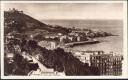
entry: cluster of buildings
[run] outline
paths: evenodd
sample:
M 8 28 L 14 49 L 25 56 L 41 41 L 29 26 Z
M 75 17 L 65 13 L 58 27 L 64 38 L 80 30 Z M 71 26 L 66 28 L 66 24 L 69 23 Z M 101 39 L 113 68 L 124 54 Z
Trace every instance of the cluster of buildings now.
M 23 11 L 19 11 L 18 9 L 12 8 L 13 9 L 9 8 L 8 12 L 15 13 L 23 13 Z
M 45 36 L 44 35 L 45 39 L 49 39 L 56 40 L 62 44 L 67 43 L 74 42 L 87 41 L 88 39 L 88 37 L 86 37 L 85 33 L 81 33 L 81 34 L 78 32 L 72 31 L 71 33 L 67 34 L 58 33 L 54 34 L 49 34 Z
M 87 31 L 77 30 L 79 31 L 75 30 L 73 31 L 67 35 L 64 36 L 66 37 L 62 37 L 61 40 L 62 42 L 65 38 L 66 39 L 69 41 L 65 43 L 75 42 L 86 41 L 90 40 L 89 39 L 89 36 L 87 35 L 91 35 L 89 33 L 91 32 Z
M 123 56 L 119 54 L 115 54 L 111 52 L 109 53 L 104 53 L 104 51 L 72 51 L 74 56 L 84 63 L 88 63 L 89 66 L 97 67 L 99 69 L 100 73 L 100 75 L 112 75 L 117 76 L 122 75 L 122 64 Z
M 100 36 L 106 36 L 104 35 L 109 34 L 102 31 L 93 31 L 86 29 L 88 30 L 81 30 L 77 29 L 79 30 L 76 29 L 74 30 L 73 30 L 69 33 L 68 34 L 56 33 L 47 34 L 43 37 L 48 41 L 49 40 L 54 40 L 60 43 L 61 44 L 71 43 L 76 42 L 80 42 L 89 41 L 93 39 L 93 38 L 97 36 L 97 37 Z
M 60 33 L 54 34 L 48 34 L 44 36 L 44 40 L 43 38 L 40 42 L 39 40 L 39 45 L 43 47 L 46 47 L 48 49 L 54 49 L 58 47 L 62 47 L 63 48 L 64 47 L 66 43 L 78 42 L 87 41 L 91 39 L 88 37 L 83 36 L 85 35 L 81 35 L 78 33 L 73 32 L 69 34 L 68 35 Z

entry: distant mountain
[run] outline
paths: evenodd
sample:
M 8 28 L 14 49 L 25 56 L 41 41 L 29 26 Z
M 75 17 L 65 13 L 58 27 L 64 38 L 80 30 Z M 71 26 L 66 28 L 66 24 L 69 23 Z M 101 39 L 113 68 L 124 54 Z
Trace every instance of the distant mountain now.
M 33 34 L 41 32 L 56 33 L 61 33 L 65 34 L 69 32 L 70 31 L 66 28 L 64 28 L 60 26 L 53 27 L 52 25 L 48 25 L 37 20 L 28 15 L 27 15 L 20 11 L 14 10 L 10 10 L 12 11 L 4 11 L 4 22 L 5 30 L 5 34 L 7 34 L 11 32 L 15 32 L 14 31 L 17 33 L 29 34 L 33 33 Z

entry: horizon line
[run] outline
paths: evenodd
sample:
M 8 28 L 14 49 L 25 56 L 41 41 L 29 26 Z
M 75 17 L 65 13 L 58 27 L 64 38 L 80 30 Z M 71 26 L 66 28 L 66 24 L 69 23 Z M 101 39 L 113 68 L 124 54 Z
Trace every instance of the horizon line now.
M 123 19 L 38 19 L 41 20 L 114 20 L 123 21 Z

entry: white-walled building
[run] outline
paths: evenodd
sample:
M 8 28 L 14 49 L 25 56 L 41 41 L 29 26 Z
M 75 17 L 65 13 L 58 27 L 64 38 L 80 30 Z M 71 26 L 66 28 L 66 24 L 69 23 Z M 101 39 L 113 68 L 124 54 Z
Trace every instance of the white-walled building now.
M 56 48 L 57 48 L 57 43 L 54 41 L 41 41 L 37 43 L 39 44 L 38 45 L 42 47 L 44 47 L 50 50 L 52 50 Z

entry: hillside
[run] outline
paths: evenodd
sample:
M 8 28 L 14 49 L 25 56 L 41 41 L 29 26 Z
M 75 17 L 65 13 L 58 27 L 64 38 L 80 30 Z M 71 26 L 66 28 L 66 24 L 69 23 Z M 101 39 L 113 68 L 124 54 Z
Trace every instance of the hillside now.
M 68 29 L 64 28 L 60 26 L 54 27 L 51 26 L 53 25 L 48 25 L 39 21 L 40 20 L 37 20 L 28 15 L 27 15 L 20 11 L 14 10 L 10 11 L 4 11 L 4 22 L 5 30 L 5 34 L 12 33 L 10 32 L 22 33 L 22 35 L 24 34 L 31 35 L 29 34 L 34 34 L 43 32 L 54 33 L 64 33 L 64 34 L 68 32 Z

